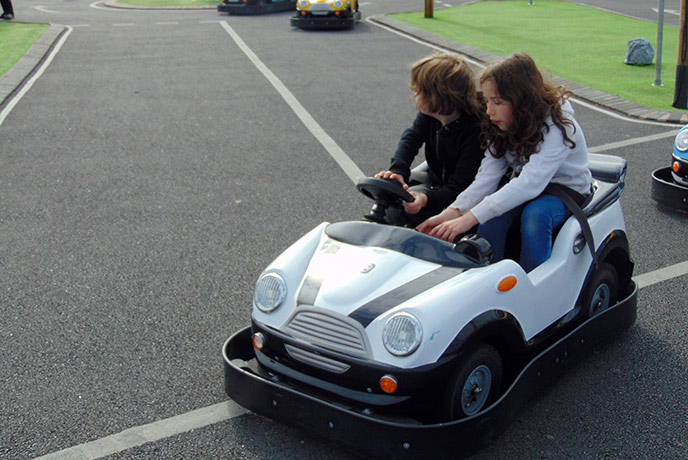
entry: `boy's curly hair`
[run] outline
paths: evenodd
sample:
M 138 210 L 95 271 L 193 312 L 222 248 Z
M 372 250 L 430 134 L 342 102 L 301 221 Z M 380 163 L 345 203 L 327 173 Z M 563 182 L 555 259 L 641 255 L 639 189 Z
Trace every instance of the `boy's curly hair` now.
M 576 143 L 567 135 L 566 126 L 575 127 L 570 119 L 563 117 L 561 103 L 573 94 L 562 86 L 555 86 L 545 81 L 532 58 L 526 54 L 518 52 L 488 67 L 481 73 L 480 84 L 491 78 L 494 82 L 500 97 L 511 104 L 512 112 L 512 121 L 507 131 L 503 131 L 487 119 L 483 119 L 483 131 L 487 146 L 496 158 L 504 156 L 507 151 L 512 151 L 519 159 L 527 161 L 531 155 L 538 152 L 540 144 L 544 137 L 543 130 L 548 131 L 547 120 L 550 116 L 554 124 L 562 133 L 565 143 L 575 149 Z
M 411 80 L 409 86 L 415 98 L 417 94 L 416 106 L 420 110 L 424 110 L 442 115 L 448 115 L 456 111 L 460 114 L 465 113 L 480 115 L 479 102 L 477 95 L 477 86 L 475 73 L 465 60 L 456 53 L 439 52 L 422 59 L 413 64 L 411 71 Z

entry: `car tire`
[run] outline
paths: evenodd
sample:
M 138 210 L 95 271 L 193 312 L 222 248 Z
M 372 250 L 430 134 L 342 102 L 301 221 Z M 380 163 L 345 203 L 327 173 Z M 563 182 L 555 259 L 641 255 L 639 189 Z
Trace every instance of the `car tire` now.
M 588 318 L 594 317 L 606 310 L 617 302 L 618 294 L 618 276 L 615 267 L 608 263 L 601 263 L 599 267 L 594 272 L 583 297 L 582 307 L 587 313 Z
M 442 421 L 457 420 L 477 414 L 496 400 L 500 392 L 503 369 L 501 356 L 495 348 L 486 344 L 480 344 L 468 350 L 459 361 L 444 393 L 439 410 L 439 417 Z

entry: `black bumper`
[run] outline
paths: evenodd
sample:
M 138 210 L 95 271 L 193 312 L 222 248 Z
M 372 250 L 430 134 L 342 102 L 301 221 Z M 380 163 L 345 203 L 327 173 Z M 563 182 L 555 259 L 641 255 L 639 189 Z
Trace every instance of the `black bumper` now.
M 226 392 L 229 397 L 247 409 L 289 425 L 307 429 L 348 449 L 373 458 L 415 459 L 460 458 L 470 455 L 487 445 L 503 431 L 529 398 L 550 384 L 575 362 L 586 355 L 594 347 L 631 326 L 636 320 L 637 287 L 633 285 L 629 296 L 605 312 L 587 321 L 537 356 L 527 364 L 499 400 L 490 407 L 473 417 L 442 424 L 423 424 L 407 418 L 381 417 L 366 412 L 364 408 L 339 403 L 313 389 L 291 382 L 276 380 L 265 374 L 255 364 L 250 328 L 243 329 L 228 339 L 223 348 Z
M 288 11 L 293 11 L 296 7 L 296 1 L 267 2 L 263 1 L 258 1 L 260 2 L 252 4 L 244 3 L 220 3 L 217 8 L 219 12 L 226 12 L 235 15 L 247 15 L 264 14 L 273 12 Z
M 672 211 L 688 212 L 688 187 L 682 185 L 675 182 L 672 177 L 672 172 L 670 167 L 656 169 L 652 174 L 652 189 L 651 196 L 660 205 Z
M 355 25 L 356 17 L 315 16 L 300 16 L 298 15 L 291 18 L 291 26 L 306 29 L 342 29 L 351 28 Z

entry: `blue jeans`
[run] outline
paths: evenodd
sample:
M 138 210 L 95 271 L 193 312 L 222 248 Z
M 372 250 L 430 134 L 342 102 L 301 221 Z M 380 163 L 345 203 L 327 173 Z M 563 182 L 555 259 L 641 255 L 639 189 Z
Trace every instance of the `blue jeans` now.
M 554 232 L 567 218 L 571 213 L 561 200 L 551 195 L 543 194 L 537 198 L 513 209 L 478 226 L 477 234 L 488 240 L 493 250 L 493 263 L 504 258 L 506 239 L 508 230 L 520 216 L 521 227 L 521 249 L 519 262 L 525 272 L 529 272 L 549 258 L 552 251 L 552 237 Z

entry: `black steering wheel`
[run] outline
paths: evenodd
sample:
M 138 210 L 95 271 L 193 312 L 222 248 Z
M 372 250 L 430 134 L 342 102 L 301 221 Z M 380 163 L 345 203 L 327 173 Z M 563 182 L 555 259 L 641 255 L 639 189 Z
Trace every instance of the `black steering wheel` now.
M 366 177 L 359 180 L 356 186 L 359 191 L 375 202 L 369 214 L 363 216 L 368 220 L 380 223 L 386 223 L 385 218 L 385 213 L 388 207 L 402 207 L 402 201 L 411 202 L 414 200 L 413 196 L 405 190 L 399 181 L 391 179 L 382 179 Z

